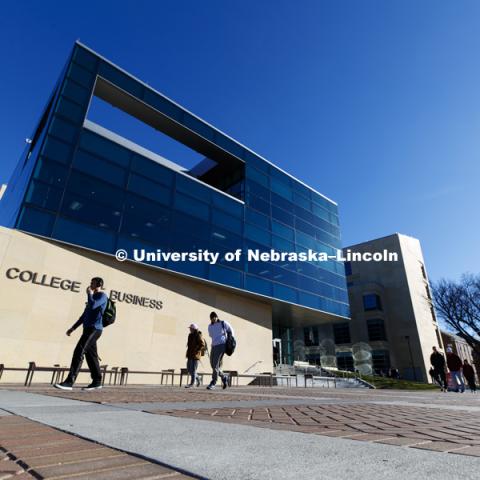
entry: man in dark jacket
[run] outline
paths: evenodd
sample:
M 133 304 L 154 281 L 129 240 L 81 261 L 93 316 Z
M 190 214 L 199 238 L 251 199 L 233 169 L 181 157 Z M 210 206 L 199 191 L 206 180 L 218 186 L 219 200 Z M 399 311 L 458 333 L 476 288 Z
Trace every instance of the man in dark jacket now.
M 473 366 L 469 363 L 467 359 L 465 359 L 462 368 L 463 366 L 463 374 L 467 382 L 472 393 L 475 393 L 476 391 L 475 376 L 475 372 Z
M 430 361 L 433 368 L 432 375 L 433 379 L 440 385 L 442 391 L 447 391 L 447 383 L 445 371 L 445 359 L 443 355 L 439 352 L 434 345 L 433 351 L 430 357 Z
M 459 388 L 462 394 L 465 390 L 465 385 L 463 380 L 462 371 L 462 362 L 458 355 L 454 354 L 451 346 L 448 346 L 447 349 L 446 359 L 448 368 L 453 379 Z M 458 388 L 455 390 L 458 392 Z
M 74 330 L 83 324 L 83 332 L 78 342 L 74 351 L 69 373 L 65 381 L 54 385 L 56 389 L 71 390 L 80 371 L 85 356 L 91 375 L 92 383 L 83 389 L 86 390 L 94 390 L 102 388 L 102 377 L 98 359 L 97 346 L 97 341 L 101 336 L 103 328 L 103 316 L 107 303 L 108 298 L 106 294 L 101 291 L 103 284 L 103 279 L 99 277 L 95 277 L 91 281 L 90 285 L 87 289 L 87 302 L 86 307 L 83 313 L 76 323 L 66 332 L 69 337 Z
M 191 377 L 190 383 L 184 388 L 190 388 L 196 385 L 197 387 L 201 384 L 197 374 L 198 364 L 201 357 L 205 352 L 205 343 L 201 332 L 197 324 L 191 324 L 189 328 L 190 330 L 187 341 L 187 350 L 186 354 L 187 362 L 187 370 Z

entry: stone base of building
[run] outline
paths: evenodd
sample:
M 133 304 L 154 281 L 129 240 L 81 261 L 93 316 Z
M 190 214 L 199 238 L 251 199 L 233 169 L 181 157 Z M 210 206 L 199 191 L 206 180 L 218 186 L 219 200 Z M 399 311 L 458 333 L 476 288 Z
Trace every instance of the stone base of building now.
M 75 344 L 81 333 L 81 327 L 68 338 L 65 332 L 80 316 L 85 306 L 86 296 L 85 291 L 92 277 L 101 276 L 105 282 L 105 292 L 117 301 L 117 320 L 113 325 L 106 328 L 98 343 L 100 363 L 110 366 L 127 367 L 131 370 L 156 371 L 173 368 L 177 373 L 186 366 L 185 353 L 190 323 L 197 323 L 208 340 L 209 313 L 214 310 L 233 326 L 237 339 L 237 350 L 232 357 L 225 357 L 224 369 L 252 373 L 272 371 L 272 307 L 270 303 L 236 291 L 133 262 L 119 262 L 114 257 L 40 238 L 14 230 L 0 227 L 0 339 L 1 343 L 0 362 L 6 367 L 27 367 L 32 360 L 39 366 L 69 365 Z M 5 371 L 1 382 L 24 382 L 26 373 Z M 131 375 L 128 383 L 159 383 L 159 376 Z M 51 375 L 39 372 L 35 376 L 35 380 L 48 382 Z M 210 372 L 208 357 L 204 357 L 199 371 Z M 79 382 L 89 382 L 88 374 L 81 374 Z

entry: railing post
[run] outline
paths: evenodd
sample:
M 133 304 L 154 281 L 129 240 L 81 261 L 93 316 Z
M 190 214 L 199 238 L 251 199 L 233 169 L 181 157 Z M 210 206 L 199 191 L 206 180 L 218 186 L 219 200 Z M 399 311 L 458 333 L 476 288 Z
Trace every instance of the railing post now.
M 53 384 L 58 382 L 58 374 L 60 365 L 58 364 L 54 364 L 53 366 L 51 382 L 50 382 L 53 386 Z
M 104 386 L 105 380 L 105 378 L 107 370 L 108 365 L 105 365 L 101 366 L 101 368 L 103 373 L 102 376 L 102 386 Z
M 24 386 L 30 386 L 33 378 L 33 373 L 35 369 L 36 365 L 35 362 L 29 362 L 26 378 Z
M 120 370 L 120 385 L 124 385 L 126 386 L 128 379 L 128 367 L 122 367 Z

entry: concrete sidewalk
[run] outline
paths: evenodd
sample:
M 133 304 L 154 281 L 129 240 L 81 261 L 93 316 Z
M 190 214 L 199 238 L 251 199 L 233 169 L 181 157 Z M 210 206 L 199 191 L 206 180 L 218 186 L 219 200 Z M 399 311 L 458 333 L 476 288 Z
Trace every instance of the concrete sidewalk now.
M 426 480 L 424 478 L 477 480 L 480 469 L 480 457 L 456 455 L 369 442 L 363 442 L 312 433 L 304 433 L 223 422 L 145 413 L 145 403 L 123 405 L 119 403 L 106 405 L 17 391 L 0 390 L 0 408 L 9 413 L 19 415 L 105 445 L 157 461 L 163 465 L 205 478 L 222 480 L 227 479 L 317 479 L 354 480 L 359 479 Z M 232 405 L 230 400 L 223 403 L 216 401 L 214 405 L 203 402 L 204 408 L 216 409 Z M 313 399 L 311 404 L 321 404 Z M 191 408 L 190 403 L 183 408 Z

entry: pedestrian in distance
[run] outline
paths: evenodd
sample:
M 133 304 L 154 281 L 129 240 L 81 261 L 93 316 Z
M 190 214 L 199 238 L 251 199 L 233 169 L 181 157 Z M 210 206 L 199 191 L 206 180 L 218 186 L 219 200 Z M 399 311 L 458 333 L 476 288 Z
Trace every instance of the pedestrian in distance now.
M 187 349 L 186 353 L 187 363 L 187 370 L 191 378 L 190 383 L 184 388 L 190 388 L 194 386 L 199 387 L 200 383 L 200 380 L 197 373 L 199 361 L 206 351 L 206 343 L 200 330 L 197 324 L 192 323 L 189 327 L 190 331 L 187 341 Z
M 467 359 L 465 359 L 462 367 L 463 371 L 463 374 L 468 384 L 469 388 L 472 393 L 476 393 L 475 372 L 473 366 L 469 363 Z
M 227 374 L 224 374 L 221 369 L 223 357 L 225 355 L 226 349 L 227 339 L 234 336 L 233 330 L 230 324 L 226 321 L 220 320 L 216 312 L 211 312 L 210 317 L 210 324 L 208 327 L 208 332 L 211 339 L 210 361 L 212 369 L 212 378 L 210 383 L 207 387 L 208 390 L 212 390 L 216 388 L 216 384 L 219 376 L 221 378 L 223 390 L 227 388 L 229 379 Z
M 108 301 L 107 295 L 101 291 L 104 283 L 102 278 L 96 277 L 91 280 L 90 286 L 86 288 L 87 297 L 87 301 L 85 309 L 83 313 L 75 324 L 67 330 L 66 335 L 70 336 L 79 326 L 83 324 L 83 332 L 76 346 L 74 351 L 68 376 L 62 383 L 56 384 L 53 387 L 64 390 L 72 390 L 74 384 L 80 371 L 85 356 L 91 374 L 92 382 L 82 390 L 94 390 L 102 388 L 102 378 L 97 350 L 97 342 L 101 335 L 104 327 L 103 321 L 103 317 Z
M 455 380 L 457 387 L 456 392 L 460 391 L 462 394 L 465 390 L 465 385 L 463 380 L 462 371 L 462 362 L 458 355 L 454 354 L 451 346 L 448 346 L 447 349 L 446 359 L 448 368 L 452 376 L 453 380 Z
M 273 363 L 274 367 L 277 367 L 279 363 L 280 359 L 279 360 L 280 355 L 280 351 L 278 345 L 274 345 L 273 348 Z
M 432 348 L 433 351 L 430 357 L 430 362 L 432 366 L 432 372 L 431 374 L 434 381 L 438 383 L 440 387 L 442 392 L 447 392 L 447 381 L 446 377 L 445 368 L 446 362 L 444 356 L 439 352 L 434 345 Z

